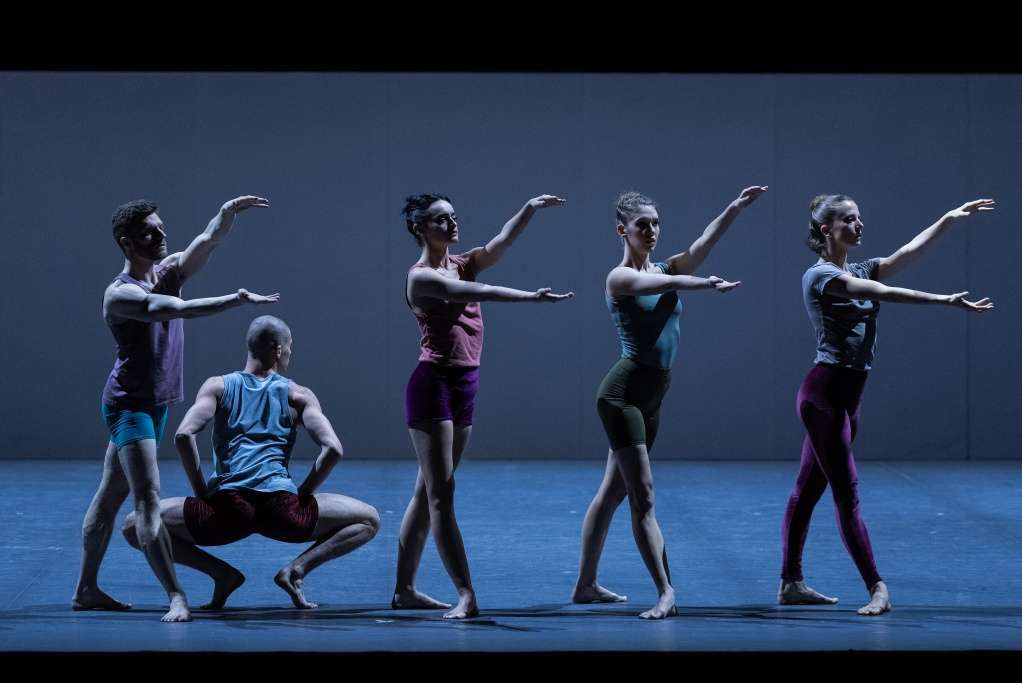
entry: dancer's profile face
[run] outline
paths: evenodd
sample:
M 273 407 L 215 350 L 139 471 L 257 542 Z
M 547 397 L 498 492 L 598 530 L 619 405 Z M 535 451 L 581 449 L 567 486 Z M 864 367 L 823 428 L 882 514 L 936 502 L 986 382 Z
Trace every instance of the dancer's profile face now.
M 168 254 L 166 235 L 166 230 L 159 216 L 154 212 L 146 217 L 142 227 L 128 237 L 129 243 L 133 254 L 155 261 L 165 258 Z
M 660 224 L 657 210 L 652 206 L 641 206 L 635 215 L 631 217 L 626 224 L 618 224 L 618 232 L 632 249 L 641 253 L 653 252 L 658 241 L 660 232 Z
M 427 210 L 427 215 L 419 225 L 423 237 L 428 243 L 441 245 L 458 242 L 458 228 L 457 217 L 451 204 L 444 200 L 437 200 Z
M 853 247 L 861 244 L 864 225 L 858 208 L 855 202 L 847 201 L 840 204 L 829 224 L 825 224 L 821 229 L 825 235 L 829 234 L 832 240 L 847 247 Z

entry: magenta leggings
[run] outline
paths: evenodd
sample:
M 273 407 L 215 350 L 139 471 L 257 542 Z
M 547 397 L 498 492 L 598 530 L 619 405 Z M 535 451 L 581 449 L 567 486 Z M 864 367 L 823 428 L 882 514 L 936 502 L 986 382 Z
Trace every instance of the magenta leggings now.
M 868 589 L 881 579 L 876 568 L 866 527 L 860 515 L 857 474 L 851 444 L 857 432 L 862 395 L 868 372 L 826 365 L 816 365 L 802 382 L 797 397 L 797 410 L 807 432 L 802 448 L 800 470 L 787 506 L 782 527 L 783 547 L 782 579 L 786 581 L 803 581 L 801 560 L 813 510 L 829 483 L 835 503 L 837 518 L 842 539 Z

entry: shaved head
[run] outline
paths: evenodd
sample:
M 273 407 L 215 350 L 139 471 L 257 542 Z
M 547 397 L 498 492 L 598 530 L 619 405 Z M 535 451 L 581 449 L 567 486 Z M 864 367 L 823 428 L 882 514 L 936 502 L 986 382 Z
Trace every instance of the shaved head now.
M 292 338 L 290 329 L 281 319 L 266 314 L 253 320 L 247 332 L 246 341 L 249 352 L 255 357 L 262 358 L 279 346 L 285 346 Z

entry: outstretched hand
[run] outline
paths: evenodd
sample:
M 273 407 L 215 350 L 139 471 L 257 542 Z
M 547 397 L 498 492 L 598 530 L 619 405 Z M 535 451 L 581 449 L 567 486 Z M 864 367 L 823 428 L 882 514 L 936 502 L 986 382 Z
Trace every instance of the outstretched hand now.
M 552 293 L 551 288 L 542 288 L 536 291 L 535 295 L 537 302 L 556 302 L 574 297 L 574 293 L 572 291 L 565 294 L 560 294 Z
M 545 208 L 553 206 L 560 206 L 566 203 L 566 200 L 553 195 L 544 194 L 529 200 L 528 205 L 534 209 Z
M 742 190 L 739 196 L 734 203 L 738 208 L 743 209 L 756 200 L 757 198 L 768 190 L 768 186 L 752 186 Z
M 710 281 L 710 285 L 717 291 L 721 293 L 725 293 L 735 288 L 741 284 L 741 281 L 730 282 L 716 276 L 711 276 L 707 279 Z
M 952 218 L 958 218 L 970 216 L 978 212 L 989 211 L 994 210 L 995 201 L 992 199 L 978 199 L 966 203 L 948 212 L 946 216 Z
M 278 301 L 280 297 L 279 293 L 274 293 L 270 295 L 262 295 L 250 292 L 244 289 L 239 289 L 238 292 L 240 298 L 243 302 L 257 304 L 263 304 L 274 303 Z
M 950 295 L 949 304 L 963 308 L 967 310 L 978 312 L 984 312 L 995 308 L 992 302 L 988 297 L 974 302 L 967 301 L 964 297 L 970 292 L 966 291 Z
M 223 204 L 221 210 L 227 212 L 236 213 L 252 207 L 263 208 L 269 208 L 270 205 L 268 200 L 264 198 L 247 195 L 235 198 Z

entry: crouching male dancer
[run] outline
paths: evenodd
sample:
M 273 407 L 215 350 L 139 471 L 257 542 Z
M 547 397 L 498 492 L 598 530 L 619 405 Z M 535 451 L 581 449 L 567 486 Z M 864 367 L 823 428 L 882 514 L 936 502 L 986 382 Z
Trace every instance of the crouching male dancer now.
M 245 581 L 240 571 L 196 546 L 226 545 L 256 533 L 276 540 L 295 543 L 314 541 L 313 545 L 280 570 L 274 579 L 299 609 L 318 607 L 304 596 L 303 577 L 320 565 L 354 550 L 372 539 L 379 529 L 379 515 L 374 507 L 353 498 L 332 493 L 315 493 L 342 455 L 342 446 L 313 392 L 277 373 L 288 369 L 292 348 L 292 335 L 285 322 L 269 315 L 255 318 L 247 333 L 248 358 L 244 370 L 206 380 L 174 437 L 183 465 L 196 496 L 160 500 L 161 516 L 173 542 L 173 560 L 207 574 L 214 582 L 213 599 L 200 609 L 222 609 L 231 593 Z M 304 482 L 296 488 L 287 467 L 300 423 L 322 449 Z M 207 483 L 202 474 L 196 436 L 213 419 L 212 443 L 215 473 Z M 126 540 L 137 548 L 135 513 L 127 516 L 123 530 Z

